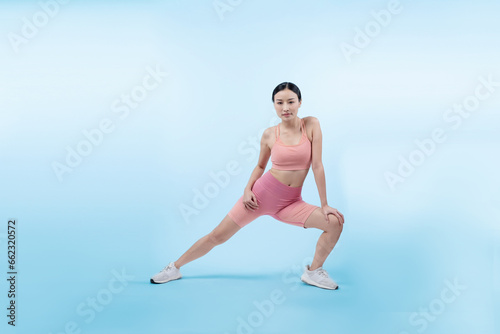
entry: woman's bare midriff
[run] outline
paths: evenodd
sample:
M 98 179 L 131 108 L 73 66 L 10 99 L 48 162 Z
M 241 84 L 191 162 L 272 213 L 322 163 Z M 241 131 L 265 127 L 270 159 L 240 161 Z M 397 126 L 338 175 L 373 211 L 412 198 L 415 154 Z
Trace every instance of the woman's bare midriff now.
M 308 173 L 309 169 L 299 170 L 279 170 L 271 168 L 269 171 L 277 180 L 286 185 L 292 187 L 301 187 Z

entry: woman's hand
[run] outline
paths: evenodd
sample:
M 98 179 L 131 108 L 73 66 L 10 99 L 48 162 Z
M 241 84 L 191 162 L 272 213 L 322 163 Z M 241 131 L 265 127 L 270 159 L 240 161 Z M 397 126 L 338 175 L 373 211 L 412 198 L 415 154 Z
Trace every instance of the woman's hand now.
M 244 194 L 242 200 L 244 205 L 247 210 L 249 210 L 253 211 L 258 208 L 258 205 L 257 200 L 255 195 L 251 190 L 245 189 Z
M 325 205 L 321 208 L 327 222 L 328 220 L 328 214 L 333 214 L 338 218 L 339 224 L 339 225 L 343 225 L 344 223 L 344 218 L 343 214 L 338 211 L 338 210 L 327 205 Z

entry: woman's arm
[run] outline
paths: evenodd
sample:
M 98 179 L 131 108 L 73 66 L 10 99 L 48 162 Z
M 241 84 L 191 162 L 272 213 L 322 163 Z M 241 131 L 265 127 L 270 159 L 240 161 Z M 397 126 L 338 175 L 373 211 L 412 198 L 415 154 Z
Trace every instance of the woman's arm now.
M 312 168 L 317 186 L 321 202 L 321 208 L 327 222 L 328 220 L 328 214 L 334 214 L 338 219 L 340 225 L 344 224 L 344 218 L 343 214 L 336 209 L 331 207 L 327 204 L 326 189 L 326 184 L 324 168 L 322 162 L 322 135 L 319 120 L 312 116 L 310 121 L 312 125 L 312 135 L 313 139 L 312 144 Z
M 257 165 L 254 169 L 251 175 L 248 183 L 244 190 L 251 190 L 256 180 L 262 176 L 267 165 L 271 153 L 270 149 L 268 145 L 268 141 L 271 135 L 272 127 L 266 129 L 263 133 L 260 144 L 260 153 Z
M 317 186 L 321 203 L 321 207 L 327 206 L 326 185 L 325 174 L 323 165 L 322 160 L 322 134 L 319 121 L 316 117 L 310 117 L 310 122 L 312 126 L 312 168 Z
M 255 195 L 251 190 L 256 180 L 261 177 L 264 171 L 270 156 L 270 149 L 268 145 L 268 139 L 270 135 L 270 127 L 264 131 L 262 136 L 260 145 L 261 149 L 257 166 L 254 169 L 251 175 L 248 183 L 244 190 L 243 198 L 242 200 L 245 207 L 248 210 L 254 211 L 258 208 L 258 204 L 257 199 Z

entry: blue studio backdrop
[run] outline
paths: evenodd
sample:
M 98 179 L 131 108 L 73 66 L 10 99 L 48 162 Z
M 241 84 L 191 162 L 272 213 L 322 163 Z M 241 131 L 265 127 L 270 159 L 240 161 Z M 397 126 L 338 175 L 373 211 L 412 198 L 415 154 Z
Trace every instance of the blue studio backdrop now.
M 499 333 L 500 295 L 500 178 L 499 174 L 500 46 L 499 1 L 452 1 L 325 1 L 202 0 L 190 1 L 84 1 L 70 0 L 10 1 L 0 1 L 0 250 L 1 333 L 284 333 Z M 273 87 L 286 80 L 299 86 L 303 99 L 298 117 L 315 116 L 321 122 L 328 203 L 346 216 L 342 236 L 324 266 L 341 287 L 333 292 L 305 285 L 299 279 L 305 265 L 311 261 L 321 230 L 297 228 L 263 215 L 208 254 L 182 268 L 183 279 L 161 285 L 151 285 L 148 279 L 218 225 L 240 196 L 258 159 L 262 130 L 279 123 L 271 98 Z M 303 200 L 321 205 L 312 170 L 303 184 Z

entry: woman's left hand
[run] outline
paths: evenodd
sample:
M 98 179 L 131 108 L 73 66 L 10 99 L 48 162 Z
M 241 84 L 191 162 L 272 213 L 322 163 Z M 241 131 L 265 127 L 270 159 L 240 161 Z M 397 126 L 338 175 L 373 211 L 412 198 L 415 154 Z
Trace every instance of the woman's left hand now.
M 344 223 L 344 218 L 343 214 L 338 211 L 338 210 L 327 205 L 323 206 L 322 207 L 322 211 L 325 217 L 326 221 L 328 221 L 328 214 L 334 214 L 338 219 L 340 225 L 343 225 Z

